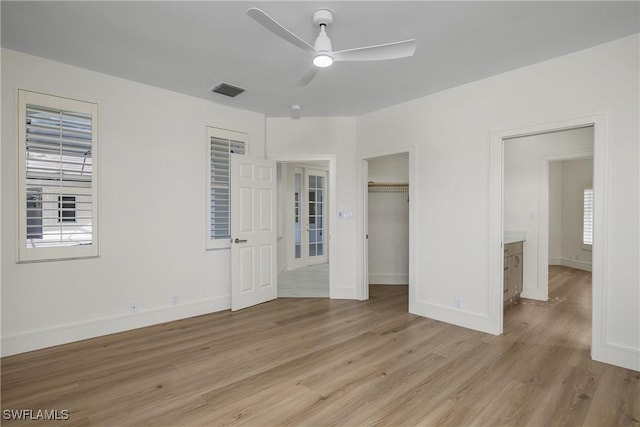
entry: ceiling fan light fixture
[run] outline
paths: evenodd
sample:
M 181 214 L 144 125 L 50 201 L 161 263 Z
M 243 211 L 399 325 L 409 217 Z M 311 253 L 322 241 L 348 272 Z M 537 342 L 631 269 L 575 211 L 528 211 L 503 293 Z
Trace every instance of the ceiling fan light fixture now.
M 323 68 L 331 66 L 333 64 L 333 60 L 332 56 L 327 53 L 320 53 L 314 57 L 313 60 L 313 64 L 318 67 Z
M 416 43 L 414 39 L 370 46 L 361 47 L 344 50 L 334 51 L 326 29 L 333 24 L 333 11 L 326 9 L 316 10 L 313 14 L 312 19 L 314 26 L 319 26 L 319 33 L 313 46 L 285 28 L 262 10 L 257 8 L 248 8 L 247 14 L 268 30 L 290 43 L 313 55 L 313 67 L 305 74 L 297 86 L 304 86 L 310 82 L 318 72 L 320 68 L 330 67 L 334 61 L 375 61 L 405 58 L 412 56 L 416 48 Z
M 333 63 L 333 57 L 331 56 L 332 46 L 331 42 L 328 36 L 325 31 L 326 23 L 320 23 L 320 32 L 316 40 L 314 45 L 314 49 L 317 53 L 313 59 L 313 64 L 318 67 L 323 68 L 331 66 Z

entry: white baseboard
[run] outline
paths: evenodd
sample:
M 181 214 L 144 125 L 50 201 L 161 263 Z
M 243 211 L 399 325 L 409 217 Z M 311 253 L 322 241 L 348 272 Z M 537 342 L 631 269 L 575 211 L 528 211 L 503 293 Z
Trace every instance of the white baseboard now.
M 593 360 L 610 364 L 632 370 L 640 371 L 640 349 L 615 344 L 594 342 L 592 346 L 591 355 Z
M 548 265 L 559 265 L 577 269 L 585 271 L 592 271 L 592 263 L 588 262 L 568 259 L 560 258 L 549 258 Z
M 453 307 L 422 301 L 413 301 L 409 300 L 409 312 L 415 314 L 425 317 L 482 332 L 497 335 L 500 333 L 496 328 L 495 322 L 490 319 L 487 314 L 475 312 L 463 309 L 457 309 Z
M 369 273 L 369 284 L 390 285 L 407 285 L 409 280 L 408 279 L 408 274 L 396 273 Z
M 592 271 L 592 264 L 589 262 L 580 261 L 567 259 L 562 259 L 560 265 L 562 265 L 568 267 L 586 271 Z
M 531 287 L 524 286 L 520 297 L 527 299 L 531 299 L 543 301 L 547 301 L 548 297 L 548 289 L 543 289 Z
M 230 309 L 230 297 L 226 296 L 173 306 L 157 308 L 151 310 L 117 315 L 105 318 L 95 319 L 82 322 L 4 336 L 1 340 L 2 346 L 1 352 L 2 356 L 7 356 L 96 337 L 143 327 L 215 312 Z
M 351 299 L 358 300 L 357 290 L 355 287 L 351 288 L 341 287 L 330 288 L 330 299 Z

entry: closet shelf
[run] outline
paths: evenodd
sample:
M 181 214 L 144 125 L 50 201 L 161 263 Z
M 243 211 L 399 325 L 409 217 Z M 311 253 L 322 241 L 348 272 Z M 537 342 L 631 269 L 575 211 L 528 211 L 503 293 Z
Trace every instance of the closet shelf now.
M 377 182 L 369 182 L 368 185 L 369 188 L 382 188 L 393 187 L 408 188 L 409 184 L 407 183 L 403 183 Z

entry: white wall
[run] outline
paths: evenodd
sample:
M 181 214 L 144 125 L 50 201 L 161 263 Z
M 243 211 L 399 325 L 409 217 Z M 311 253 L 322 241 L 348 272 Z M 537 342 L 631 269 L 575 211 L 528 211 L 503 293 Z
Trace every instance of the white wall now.
M 548 257 L 550 265 L 561 265 L 562 255 L 562 161 L 553 161 L 549 163 L 549 244 Z
M 639 36 L 636 35 L 469 84 L 372 113 L 358 118 L 357 154 L 389 150 L 393 147 L 415 145 L 415 207 L 416 211 L 415 238 L 416 244 L 415 295 L 410 296 L 410 310 L 415 313 L 478 330 L 498 333 L 501 316 L 497 302 L 500 286 L 491 267 L 498 254 L 489 255 L 496 236 L 491 235 L 493 219 L 489 215 L 495 197 L 492 178 L 500 164 L 492 163 L 492 133 L 535 126 L 601 113 L 606 114 L 604 150 L 609 173 L 606 191 L 606 241 L 603 245 L 606 263 L 603 267 L 602 294 L 594 297 L 594 334 L 592 354 L 596 360 L 640 369 L 639 221 L 639 81 Z M 453 303 L 457 297 L 462 298 L 462 308 L 456 309 Z
M 393 285 L 400 284 L 408 284 L 409 278 L 409 210 L 408 191 L 400 192 L 386 192 L 370 191 L 368 195 L 368 251 L 369 283 Z M 408 152 L 395 155 L 376 158 L 368 161 L 368 182 L 409 183 L 409 163 Z
M 368 161 L 368 167 L 369 181 L 378 182 L 403 183 L 408 183 L 409 179 L 409 157 L 408 153 L 401 153 L 393 155 L 380 157 L 372 159 Z
M 540 185 L 544 180 L 542 174 L 547 174 L 548 159 L 579 153 L 593 154 L 593 127 L 582 128 L 511 139 L 507 140 L 504 144 L 504 231 L 524 231 L 527 237 L 523 247 L 523 297 L 547 300 L 548 280 L 547 260 L 541 261 L 539 246 L 548 244 L 539 233 L 546 232 L 539 227 L 544 227 L 541 215 L 550 213 L 549 204 L 541 203 Z
M 335 187 L 336 202 L 329 213 L 330 219 L 330 238 L 333 242 L 336 253 L 330 253 L 331 275 L 336 278 L 331 283 L 330 294 L 331 298 L 358 298 L 356 275 L 356 247 L 359 242 L 356 216 L 358 203 L 355 196 L 357 183 L 355 153 L 356 118 L 342 117 L 327 118 L 323 117 L 295 119 L 285 118 L 266 118 L 267 157 L 278 160 L 307 159 L 311 156 L 335 156 L 335 182 L 329 177 L 330 188 Z M 338 212 L 350 212 L 355 214 L 352 218 L 336 219 Z
M 206 125 L 247 132 L 250 136 L 249 154 L 264 157 L 264 116 L 106 75 L 2 49 L 2 354 L 6 355 L 113 332 L 229 308 L 229 250 L 205 251 L 207 190 L 207 172 Z M 100 185 L 100 258 L 16 265 L 15 247 L 16 237 L 16 95 L 19 88 L 99 103 Z M 130 313 L 129 304 L 135 302 L 139 307 L 138 313 Z M 178 296 L 178 305 L 172 306 L 173 295 Z

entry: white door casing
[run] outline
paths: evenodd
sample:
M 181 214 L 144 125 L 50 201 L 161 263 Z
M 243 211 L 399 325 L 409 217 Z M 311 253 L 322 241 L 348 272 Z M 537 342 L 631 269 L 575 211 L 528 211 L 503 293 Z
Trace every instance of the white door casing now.
M 242 155 L 230 154 L 231 218 L 231 310 L 235 311 L 277 298 L 277 276 L 276 171 L 276 161 Z
M 363 281 L 361 295 L 362 300 L 369 300 L 369 265 L 368 261 L 369 255 L 368 237 L 369 219 L 368 217 L 369 213 L 368 190 L 369 172 L 369 159 L 362 159 L 362 163 L 363 179 L 362 183 L 364 187 L 363 190 L 363 199 L 362 235 L 362 252 L 363 256 L 362 261 L 362 275 Z

